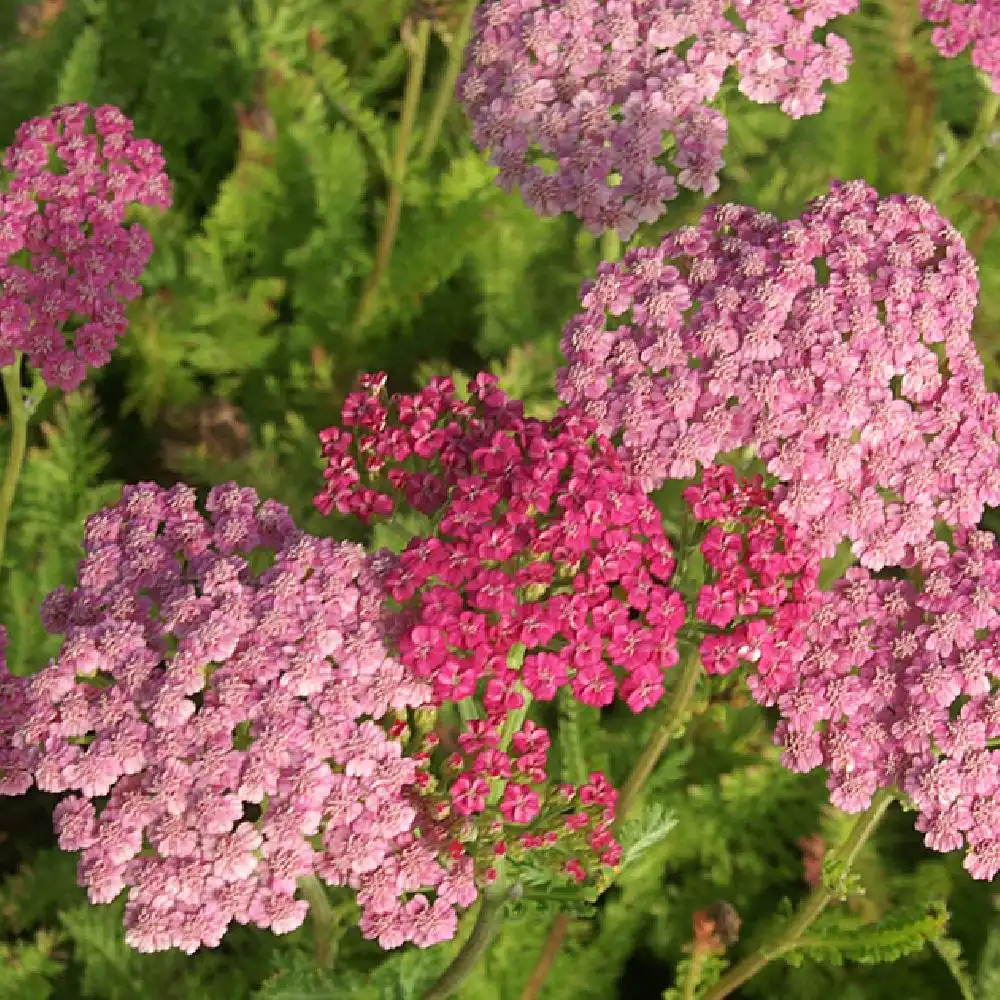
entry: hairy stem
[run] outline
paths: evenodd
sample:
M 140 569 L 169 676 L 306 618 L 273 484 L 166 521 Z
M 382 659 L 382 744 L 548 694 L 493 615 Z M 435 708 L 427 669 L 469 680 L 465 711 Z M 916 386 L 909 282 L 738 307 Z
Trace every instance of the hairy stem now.
M 614 230 L 606 230 L 602 235 L 600 239 L 600 249 L 602 259 L 609 262 L 617 261 L 622 256 L 622 241 Z
M 568 932 L 571 922 L 570 918 L 565 912 L 557 915 L 551 927 L 540 955 L 521 994 L 520 1000 L 536 1000 L 544 985 L 557 955 Z
M 333 931 L 337 921 L 337 915 L 331 906 L 325 888 L 316 876 L 305 876 L 298 883 L 303 895 L 309 903 L 312 921 L 314 956 L 318 968 L 330 968 L 333 955 Z
M 470 935 L 454 959 L 436 983 L 422 995 L 422 1000 L 444 1000 L 453 995 L 468 975 L 473 970 L 491 942 L 502 921 L 504 907 L 508 894 L 501 879 L 483 891 L 476 922 Z
M 616 808 L 616 820 L 621 821 L 635 805 L 644 786 L 689 708 L 701 671 L 701 663 L 696 649 L 691 649 L 684 659 L 676 687 L 668 704 L 666 712 L 651 741 L 647 744 L 618 797 Z M 559 914 L 551 926 L 537 962 L 519 1000 L 535 1000 L 542 988 L 568 930 L 570 919 L 564 914 Z
M 409 52 L 409 67 L 404 93 L 401 115 L 393 158 L 386 209 L 377 247 L 374 266 L 363 292 L 355 318 L 355 325 L 362 329 L 370 318 L 380 286 L 390 263 L 399 225 L 409 149 L 421 93 L 430 34 L 430 20 L 424 19 L 419 22 Z
M 460 22 L 450 42 L 446 67 L 438 87 L 427 127 L 423 135 L 415 157 L 415 163 L 419 166 L 424 165 L 436 148 L 446 115 L 454 100 L 457 81 L 461 68 L 462 59 L 471 31 L 472 22 L 479 0 L 466 0 L 466 5 Z
M 700 980 L 706 954 L 704 949 L 696 947 L 693 951 L 684 981 L 682 992 L 682 1000 L 695 1000 L 698 984 Z
M 559 744 L 563 754 L 562 781 L 579 786 L 586 783 L 588 773 L 581 738 L 579 720 L 579 705 L 568 688 L 564 688 L 559 691 L 558 710 L 558 722 Z
M 0 483 L 0 575 L 2 575 L 3 559 L 7 529 L 26 450 L 28 417 L 21 385 L 20 371 L 21 367 L 21 354 L 17 351 L 13 364 L 0 369 L 8 406 L 10 429 L 10 446 L 8 459 Z
M 806 931 L 838 894 L 835 887 L 828 887 L 824 882 L 808 896 L 790 922 L 769 942 L 734 966 L 711 988 L 703 995 L 702 1000 L 722 1000 L 755 975 L 772 960 L 795 949 Z M 830 855 L 829 866 L 839 870 L 846 876 L 863 846 L 875 829 L 893 799 L 892 792 L 880 791 L 873 799 L 871 806 L 858 816 L 847 838 Z
M 646 782 L 654 770 L 670 740 L 675 734 L 681 722 L 689 709 L 701 671 L 701 663 L 696 649 L 690 649 L 684 658 L 677 683 L 662 720 L 651 740 L 646 746 L 619 794 L 616 810 L 616 819 L 622 821 L 634 806 Z
M 949 195 L 955 183 L 968 166 L 972 164 L 989 142 L 997 126 L 997 119 L 1000 114 L 1000 95 L 995 94 L 987 86 L 987 92 L 982 105 L 975 129 L 954 158 L 944 168 L 930 186 L 925 197 L 931 203 L 939 203 Z

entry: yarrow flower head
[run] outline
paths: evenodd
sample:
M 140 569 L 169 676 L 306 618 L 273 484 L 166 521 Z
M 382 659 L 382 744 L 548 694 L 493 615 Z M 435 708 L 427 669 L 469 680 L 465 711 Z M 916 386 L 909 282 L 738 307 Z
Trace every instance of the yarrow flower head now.
M 466 724 L 458 738 L 460 748 L 444 761 L 448 784 L 439 790 L 427 787 L 433 816 L 453 829 L 457 844 L 471 843 L 477 872 L 488 876 L 494 847 L 517 859 L 524 850 L 551 851 L 570 878 L 580 882 L 619 862 L 620 849 L 610 833 L 617 796 L 599 773 L 584 788 L 552 787 L 546 770 L 547 732 L 525 717 L 529 699 L 551 700 L 561 691 L 586 705 L 605 706 L 619 696 L 636 713 L 662 698 L 664 672 L 678 661 L 675 636 L 684 618 L 684 604 L 669 583 L 675 565 L 658 510 L 625 471 L 609 441 L 594 434 L 594 424 L 569 407 L 547 421 L 526 418 L 520 403 L 507 399 L 492 376 L 480 375 L 469 384 L 469 402 L 459 400 L 449 379 L 436 379 L 417 394 L 386 397 L 384 376 L 368 376 L 344 404 L 343 425 L 322 432 L 327 484 L 315 503 L 324 514 L 335 508 L 363 519 L 391 514 L 401 502 L 431 519 L 427 534 L 413 538 L 386 569 L 386 589 L 399 607 L 392 643 L 404 665 L 431 684 L 437 704 L 475 699 L 483 714 Z
M 298 878 L 315 875 L 329 884 L 357 888 L 364 912 L 363 928 L 391 947 L 409 940 L 425 947 L 455 934 L 457 901 L 468 906 L 476 892 L 470 878 L 417 832 L 417 763 L 387 731 L 395 714 L 426 702 L 431 692 L 386 652 L 379 623 L 383 596 L 378 570 L 358 546 L 308 536 L 297 529 L 285 508 L 231 483 L 212 489 L 201 514 L 192 489 L 142 484 L 125 488 L 120 502 L 89 518 L 76 588 L 55 590 L 42 605 L 45 627 L 65 636 L 57 661 L 29 679 L 30 712 L 16 739 L 41 790 L 66 794 L 55 808 L 55 825 L 62 848 L 81 851 L 79 877 L 94 903 L 109 902 L 127 887 L 126 938 L 142 952 L 217 945 L 231 921 L 288 932 L 303 922 L 308 904 L 296 896 Z
M 702 585 L 696 599 L 696 616 L 706 633 L 700 643 L 700 658 L 708 674 L 728 674 L 742 664 L 763 672 L 775 658 L 787 657 L 786 648 L 821 598 L 817 586 L 820 560 L 776 510 L 772 491 L 765 489 L 759 476 L 741 481 L 729 466 L 712 466 L 704 470 L 700 482 L 685 489 L 683 495 L 702 531 L 700 548 L 709 581 Z
M 755 697 L 764 705 L 776 705 L 781 716 L 775 739 L 784 749 L 783 762 L 795 772 L 825 767 L 833 804 L 850 813 L 865 809 L 878 789 L 896 788 L 908 796 L 918 811 L 917 825 L 930 849 L 944 852 L 966 848 L 965 867 L 974 878 L 992 880 L 1000 871 L 1000 700 L 1000 547 L 991 533 L 958 530 L 953 551 L 943 542 L 929 542 L 919 550 L 920 561 L 906 580 L 876 578 L 862 568 L 852 569 L 824 598 L 807 623 L 802 642 L 748 681 Z
M 731 65 L 738 68 L 741 92 L 758 103 L 776 103 L 793 119 L 818 112 L 825 101 L 821 88 L 826 81 L 845 81 L 851 54 L 845 41 L 832 33 L 820 44 L 813 34 L 836 16 L 854 11 L 858 0 L 709 0 L 695 4 L 679 0 L 490 0 L 479 7 L 458 94 L 475 126 L 475 142 L 490 150 L 504 188 L 520 187 L 525 200 L 542 215 L 573 212 L 595 233 L 615 228 L 623 239 L 631 236 L 639 223 L 657 220 L 680 186 L 710 194 L 717 190 L 728 126 L 721 112 L 711 106 Z
M 825 558 L 847 537 L 864 565 L 874 568 L 903 563 L 933 532 L 935 520 L 972 528 L 987 504 L 1000 504 L 1000 409 L 997 396 L 988 392 L 970 330 L 978 288 L 975 263 L 959 234 L 929 203 L 917 197 L 882 197 L 861 181 L 835 184 L 799 218 L 785 222 L 741 205 L 712 206 L 697 225 L 672 232 L 656 247 L 634 249 L 618 264 L 604 263 L 582 290 L 583 310 L 564 329 L 562 347 L 568 363 L 556 376 L 560 397 L 596 419 L 601 432 L 615 437 L 632 469 L 650 491 L 667 479 L 687 479 L 721 454 L 751 446 L 779 483 L 779 510 Z
M 954 58 L 971 46 L 971 63 L 987 75 L 995 93 L 1000 94 L 1000 0 L 921 0 L 920 8 L 923 18 L 937 25 L 931 35 L 932 42 L 945 58 Z
M 47 382 L 68 391 L 80 386 L 88 369 L 107 365 L 114 345 L 127 328 L 124 304 L 141 294 L 138 282 L 153 250 L 149 232 L 139 224 L 125 225 L 127 209 L 134 204 L 167 208 L 172 198 L 160 148 L 150 140 L 133 138 L 133 123 L 112 105 L 90 109 L 86 104 L 61 105 L 49 116 L 22 123 L 2 163 L 10 176 L 6 195 L 0 192 L 0 367 L 12 363 L 16 352 L 23 352 Z
M 410 542 L 386 577 L 387 590 L 408 614 L 399 643 L 400 658 L 417 676 L 431 680 L 437 700 L 462 700 L 485 686 L 486 709 L 517 696 L 518 684 L 537 699 L 550 700 L 564 686 L 584 705 L 605 706 L 618 694 L 636 713 L 657 703 L 663 694 L 663 672 L 678 661 L 675 636 L 684 618 L 683 601 L 669 585 L 675 562 L 657 509 L 625 470 L 608 440 L 596 434 L 593 422 L 568 407 L 548 421 L 525 418 L 521 404 L 507 399 L 492 376 L 480 375 L 469 384 L 470 402 L 459 401 L 449 380 L 437 379 L 418 394 L 384 398 L 384 377 L 373 377 L 344 403 L 343 423 L 359 435 L 333 427 L 322 433 L 328 487 L 315 501 L 322 512 L 336 508 L 365 517 L 390 514 L 398 497 L 435 521 L 435 531 Z M 364 484 L 378 477 L 388 492 Z

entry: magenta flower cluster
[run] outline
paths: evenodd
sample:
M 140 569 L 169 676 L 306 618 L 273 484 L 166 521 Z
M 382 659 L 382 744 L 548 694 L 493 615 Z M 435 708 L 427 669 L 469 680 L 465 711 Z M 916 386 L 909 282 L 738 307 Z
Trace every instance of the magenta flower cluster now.
M 818 112 L 824 104 L 823 83 L 845 81 L 851 53 L 844 39 L 829 33 L 821 44 L 813 36 L 833 18 L 855 10 L 858 0 L 708 0 L 694 4 L 679 0 L 491 0 L 481 5 L 457 93 L 474 124 L 475 141 L 490 153 L 504 189 L 519 187 L 526 202 L 542 215 L 574 212 L 595 234 L 611 228 L 628 239 L 640 223 L 657 220 L 680 186 L 710 194 L 716 190 L 728 128 L 723 113 L 711 106 L 731 65 L 739 71 L 741 92 L 758 103 L 776 103 L 793 119 Z
M 562 400 L 583 406 L 604 434 L 613 435 L 645 487 L 652 490 L 667 479 L 687 478 L 725 452 L 750 446 L 779 481 L 780 511 L 825 558 L 846 537 L 863 564 L 873 568 L 906 562 L 914 546 L 931 536 L 936 520 L 972 528 L 987 505 L 1000 503 L 1000 412 L 996 395 L 989 393 L 970 331 L 978 287 L 975 263 L 958 232 L 927 202 L 917 197 L 885 197 L 859 181 L 835 184 L 798 218 L 785 222 L 747 207 L 732 204 L 708 208 L 699 225 L 670 232 L 658 246 L 630 250 L 619 264 L 602 263 L 596 279 L 583 285 L 583 309 L 564 328 L 562 346 L 568 362 L 556 378 Z
M 811 612 L 818 598 L 819 559 L 776 510 L 772 492 L 764 488 L 760 477 L 740 481 L 730 466 L 713 466 L 705 469 L 700 482 L 685 489 L 683 496 L 704 531 L 700 546 L 708 580 L 700 589 L 695 604 L 698 624 L 707 631 L 699 643 L 701 662 L 709 674 L 728 674 L 742 664 L 763 671 L 781 654 L 788 637 Z
M 910 580 L 881 579 L 860 568 L 851 569 L 824 599 L 780 657 L 748 679 L 753 695 L 764 705 L 776 705 L 782 717 L 775 738 L 784 749 L 783 762 L 795 772 L 825 766 L 833 804 L 850 813 L 866 809 L 877 789 L 898 787 L 918 809 L 917 825 L 930 849 L 945 852 L 967 847 L 965 867 L 974 878 L 990 880 L 1000 873 L 1000 752 L 995 748 L 1000 735 L 1000 700 L 996 689 L 1000 674 L 1000 548 L 991 532 L 957 531 L 955 548 L 934 540 L 919 548 L 920 565 Z
M 286 932 L 300 925 L 309 906 L 296 895 L 299 878 L 314 875 L 332 885 L 359 889 L 366 928 L 384 942 L 429 945 L 454 936 L 457 905 L 468 905 L 477 895 L 468 870 L 439 862 L 436 845 L 417 836 L 417 764 L 379 721 L 426 701 L 430 691 L 387 653 L 380 630 L 382 589 L 377 571 L 359 547 L 300 533 L 284 507 L 230 483 L 211 490 L 202 516 L 192 489 L 142 484 L 125 488 L 120 503 L 89 518 L 76 588 L 55 590 L 42 605 L 45 627 L 65 635 L 57 661 L 27 680 L 31 710 L 13 740 L 42 791 L 66 793 L 54 811 L 60 846 L 81 852 L 79 878 L 94 903 L 109 902 L 127 888 L 126 938 L 139 951 L 216 946 L 232 920 Z
M 954 0 L 921 0 L 920 6 L 922 17 L 936 25 L 930 38 L 943 57 L 953 58 L 971 46 L 971 63 L 988 76 L 994 91 L 1000 95 L 1000 0 L 968 0 L 961 2 Z
M 618 695 L 637 713 L 657 703 L 663 695 L 663 672 L 678 661 L 675 637 L 686 613 L 681 598 L 669 585 L 675 562 L 657 509 L 628 474 L 607 439 L 595 435 L 593 422 L 565 407 L 550 421 L 524 418 L 522 404 L 508 399 L 485 373 L 469 383 L 470 402 L 459 401 L 449 380 L 437 379 L 419 393 L 385 398 L 383 377 L 373 377 L 344 403 L 343 423 L 356 433 L 332 427 L 323 433 L 327 488 L 315 501 L 322 512 L 336 507 L 366 517 L 394 510 L 394 496 L 365 484 L 374 478 L 436 523 L 432 535 L 412 539 L 386 577 L 388 593 L 410 613 L 398 646 L 401 659 L 417 676 L 431 681 L 437 700 L 459 701 L 482 690 L 486 712 L 507 711 L 520 699 L 519 684 L 537 699 L 550 700 L 564 686 L 584 705 L 606 706 Z
M 22 123 L 2 163 L 10 175 L 7 194 L 0 193 L 0 367 L 12 364 L 16 352 L 22 352 L 48 383 L 68 391 L 78 388 L 89 369 L 107 365 L 116 342 L 126 329 L 125 304 L 140 295 L 139 279 L 153 250 L 149 234 L 140 224 L 125 225 L 127 209 L 134 204 L 167 208 L 172 198 L 159 146 L 149 140 L 133 138 L 133 124 L 113 105 L 91 109 L 83 103 L 58 107 L 50 116 Z

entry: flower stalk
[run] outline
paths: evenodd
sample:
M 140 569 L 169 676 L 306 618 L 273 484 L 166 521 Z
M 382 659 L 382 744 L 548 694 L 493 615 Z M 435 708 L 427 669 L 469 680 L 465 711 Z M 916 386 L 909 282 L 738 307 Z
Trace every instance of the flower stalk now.
M 494 884 L 486 888 L 481 894 L 479 911 L 471 933 L 454 959 L 434 985 L 422 995 L 422 1000 L 445 1000 L 453 994 L 476 966 L 493 939 L 501 924 L 506 901 L 511 897 L 513 891 L 504 886 L 502 874 Z
M 13 363 L 0 370 L 6 396 L 10 423 L 10 442 L 8 458 L 0 485 L 0 573 L 2 573 L 6 534 L 26 450 L 28 415 L 21 384 L 21 353 L 17 352 Z
M 447 112 L 453 104 L 457 81 L 462 65 L 462 58 L 470 36 L 473 19 L 479 0 L 466 0 L 466 4 L 457 28 L 449 43 L 448 57 L 444 73 L 437 88 L 429 120 L 413 162 L 419 167 L 424 165 L 436 149 Z
M 949 196 L 959 177 L 977 158 L 991 141 L 997 127 L 997 121 L 1000 116 L 1000 95 L 994 93 L 987 83 L 985 87 L 986 91 L 974 131 L 954 157 L 944 168 L 929 187 L 926 197 L 931 203 L 939 203 Z
M 431 25 L 429 19 L 423 19 L 418 24 L 409 48 L 409 68 L 405 86 L 401 114 L 392 164 L 386 211 L 378 241 L 374 265 L 362 295 L 355 318 L 355 325 L 362 329 L 370 318 L 381 283 L 389 267 L 400 221 L 408 155 L 422 89 Z
M 825 879 L 805 900 L 792 920 L 769 942 L 735 965 L 712 987 L 703 995 L 702 1000 L 722 1000 L 754 976 L 773 960 L 795 949 L 808 929 L 822 913 L 830 902 L 839 896 L 839 886 L 829 884 Z M 883 790 L 875 795 L 869 808 L 858 816 L 848 836 L 830 856 L 827 863 L 830 870 L 840 873 L 840 883 L 845 878 L 862 848 L 875 829 L 894 798 L 891 792 Z
M 696 648 L 690 648 L 684 658 L 676 688 L 659 725 L 652 738 L 646 746 L 621 790 L 617 803 L 616 816 L 619 821 L 623 820 L 636 804 L 642 790 L 688 711 L 696 689 L 701 670 L 701 662 Z

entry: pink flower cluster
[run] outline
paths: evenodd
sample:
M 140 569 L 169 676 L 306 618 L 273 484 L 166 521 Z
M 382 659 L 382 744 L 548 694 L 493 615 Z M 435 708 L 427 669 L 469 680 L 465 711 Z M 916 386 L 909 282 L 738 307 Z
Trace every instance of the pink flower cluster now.
M 849 813 L 864 810 L 878 788 L 899 788 L 918 809 L 917 825 L 930 849 L 945 852 L 967 847 L 965 867 L 974 878 L 990 880 L 1000 873 L 1000 751 L 994 749 L 1000 734 L 1000 547 L 991 533 L 957 531 L 954 551 L 942 542 L 928 542 L 919 550 L 920 565 L 908 580 L 876 578 L 862 568 L 851 569 L 825 598 L 784 654 L 749 679 L 752 693 L 764 705 L 777 705 L 782 718 L 776 733 L 786 766 L 797 772 L 825 766 L 833 803 Z
M 378 721 L 426 701 L 430 692 L 386 652 L 379 623 L 383 597 L 379 573 L 359 547 L 306 535 L 296 528 L 285 508 L 229 483 L 211 490 L 202 516 L 190 487 L 127 486 L 119 503 L 89 518 L 76 588 L 55 590 L 42 605 L 45 627 L 65 635 L 57 661 L 27 680 L 30 711 L 14 740 L 41 790 L 68 793 L 55 808 L 55 825 L 62 848 L 81 851 L 79 877 L 94 903 L 109 902 L 127 887 L 126 938 L 139 951 L 216 946 L 232 920 L 287 933 L 303 922 L 308 903 L 296 897 L 297 880 L 308 875 L 359 890 L 367 930 L 386 941 L 426 946 L 454 936 L 457 905 L 468 905 L 477 894 L 469 871 L 439 862 L 436 846 L 417 832 L 417 764 Z
M 775 512 L 772 492 L 764 488 L 760 476 L 741 482 L 729 466 L 713 466 L 705 469 L 700 483 L 687 488 L 683 495 L 698 522 L 711 522 L 699 546 L 711 579 L 700 588 L 696 604 L 696 618 L 712 629 L 700 642 L 700 658 L 709 674 L 729 674 L 743 662 L 765 671 L 773 659 L 780 658 L 790 635 L 812 611 L 818 599 L 819 560 L 782 516 Z
M 687 478 L 725 452 L 753 445 L 768 471 L 779 479 L 780 511 L 825 558 L 846 537 L 865 566 L 903 565 L 914 547 L 932 535 L 935 521 L 974 527 L 986 504 L 1000 504 L 1000 400 L 988 391 L 970 329 L 978 288 L 975 263 L 958 232 L 927 202 L 917 197 L 881 197 L 863 182 L 836 183 L 799 218 L 784 222 L 751 208 L 732 204 L 708 208 L 699 224 L 672 232 L 657 246 L 634 249 L 618 264 L 602 263 L 596 280 L 584 284 L 581 311 L 564 328 L 562 346 L 568 362 L 556 378 L 562 400 L 582 406 L 604 434 L 613 435 L 647 490 L 669 479 Z
M 12 675 L 7 666 L 5 652 L 8 641 L 7 630 L 0 624 L 0 795 L 16 796 L 22 794 L 30 788 L 33 782 L 31 770 L 34 755 L 21 744 L 18 734 L 30 715 L 30 703 L 26 695 L 27 680 L 23 677 Z
M 88 368 L 105 366 L 118 339 L 127 328 L 124 304 L 140 294 L 139 278 L 153 250 L 149 233 L 140 225 L 125 226 L 126 210 L 135 203 L 166 208 L 172 199 L 160 148 L 150 140 L 133 138 L 133 125 L 116 107 L 76 104 L 58 107 L 49 117 L 33 119 L 21 125 L 2 163 L 11 174 L 7 194 L 0 194 L 0 367 L 12 363 L 17 351 L 23 352 L 48 383 L 69 391 L 81 385 Z
M 968 0 L 964 3 L 953 0 L 921 0 L 920 9 L 923 17 L 936 25 L 931 37 L 933 43 L 945 58 L 954 58 L 971 45 L 971 63 L 989 77 L 994 91 L 1000 95 L 1000 0 Z
M 384 398 L 384 377 L 369 378 L 364 389 L 346 399 L 342 420 L 359 435 L 333 427 L 322 433 L 328 487 L 315 501 L 324 513 L 333 507 L 365 517 L 389 513 L 396 504 L 390 495 L 361 482 L 377 476 L 418 511 L 436 518 L 432 535 L 413 538 L 386 577 L 387 590 L 410 614 L 398 643 L 400 659 L 419 677 L 431 680 L 437 701 L 458 701 L 483 690 L 486 712 L 510 710 L 520 698 L 519 683 L 536 698 L 550 700 L 566 685 L 584 705 L 606 706 L 618 695 L 637 713 L 657 703 L 663 695 L 663 672 L 678 661 L 675 637 L 685 615 L 682 599 L 669 585 L 675 562 L 657 509 L 625 471 L 607 439 L 595 435 L 593 422 L 566 407 L 551 421 L 524 418 L 522 405 L 505 397 L 492 376 L 480 375 L 469 384 L 470 402 L 459 401 L 449 380 L 437 379 L 417 394 Z
M 821 45 L 813 34 L 836 16 L 854 11 L 858 0 L 707 0 L 695 4 L 682 0 L 490 0 L 480 6 L 458 94 L 475 126 L 475 142 L 490 151 L 504 189 L 520 188 L 527 203 L 544 216 L 573 211 L 595 233 L 615 228 L 623 239 L 632 236 L 639 223 L 658 219 L 680 186 L 710 194 L 717 189 L 728 125 L 720 111 L 708 105 L 718 94 L 728 67 L 737 66 L 741 92 L 758 103 L 777 103 L 793 119 L 819 111 L 825 99 L 820 87 L 828 80 L 844 82 L 851 56 L 847 43 L 831 33 Z

